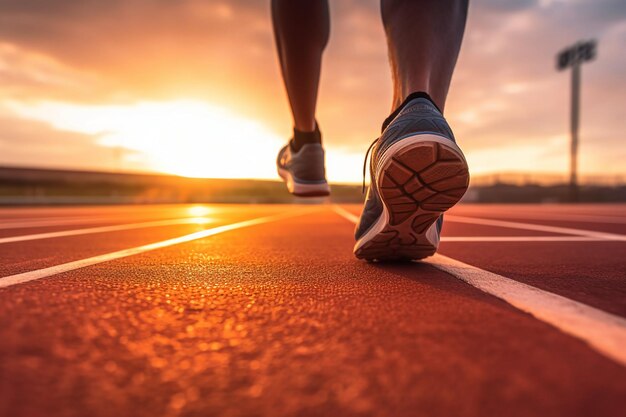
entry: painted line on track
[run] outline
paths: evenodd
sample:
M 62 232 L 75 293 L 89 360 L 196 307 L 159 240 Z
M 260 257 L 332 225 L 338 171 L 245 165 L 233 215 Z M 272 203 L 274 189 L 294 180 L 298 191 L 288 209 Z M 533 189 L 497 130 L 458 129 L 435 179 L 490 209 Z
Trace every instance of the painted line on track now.
M 547 213 L 543 214 L 539 213 L 520 213 L 512 211 L 503 216 L 502 213 L 497 213 L 493 218 L 500 220 L 520 219 L 527 220 L 537 220 L 550 221 L 571 222 L 594 223 L 611 224 L 626 224 L 626 217 L 613 216 L 574 214 L 561 214 Z M 466 217 L 476 217 L 472 214 L 466 214 Z
M 22 217 L 16 218 L 2 218 L 0 212 L 0 230 L 11 229 L 46 227 L 62 226 L 75 224 L 84 225 L 100 223 L 109 223 L 134 221 L 151 221 L 168 220 L 174 218 L 180 218 L 187 217 L 189 218 L 200 217 L 200 215 L 188 214 L 190 215 L 178 214 L 163 215 L 157 212 L 155 216 L 155 210 L 149 210 L 141 214 L 142 219 L 127 213 L 127 215 L 116 213 L 107 214 L 95 217 L 87 215 L 75 216 L 64 216 L 44 217 L 26 218 Z
M 433 266 L 461 280 L 482 291 L 505 301 L 520 310 L 530 314 L 536 318 L 551 325 L 568 334 L 584 341 L 598 352 L 620 364 L 626 367 L 626 319 L 567 298 L 508 278 L 453 259 L 442 255 L 437 254 L 422 262 Z M 357 216 L 338 206 L 334 206 L 334 211 L 341 216 L 354 223 L 358 220 Z
M 577 236 L 444 236 L 439 240 L 442 242 L 607 242 L 607 239 L 593 237 Z
M 11 229 L 46 227 L 62 226 L 76 224 L 87 224 L 113 222 L 123 220 L 127 220 L 127 218 L 121 217 L 75 217 L 63 219 L 44 220 L 12 221 L 0 222 L 0 230 Z
M 626 235 L 602 232 L 571 228 L 552 226 L 534 224 L 481 218 L 452 215 L 446 215 L 444 220 L 451 222 L 492 226 L 517 229 L 538 231 L 562 234 L 596 238 L 609 241 L 626 241 Z
M 4 277 L 0 277 L 0 289 L 36 280 L 93 265 L 139 254 L 208 237 L 229 231 L 276 221 L 309 213 L 317 210 L 300 210 L 252 219 L 216 227 L 170 239 L 141 246 L 100 255 L 36 270 Z
M 590 242 L 595 241 L 600 242 L 610 240 L 604 237 L 590 236 L 443 236 L 441 239 L 442 242 Z M 335 204 L 334 209 L 336 212 L 352 222 L 356 224 L 358 221 L 359 217 L 340 206 L 336 205 Z M 446 221 L 451 216 L 447 216 Z
M 333 205 L 333 210 L 340 215 L 353 223 L 358 223 L 360 217 L 356 215 L 338 205 Z
M 63 231 L 42 233 L 35 234 L 14 236 L 10 237 L 0 238 L 0 244 L 54 238 L 99 233 L 111 232 L 145 228 L 169 226 L 187 224 L 206 224 L 214 221 L 209 218 L 189 218 L 183 218 L 146 222 L 135 223 L 107 226 L 77 229 Z

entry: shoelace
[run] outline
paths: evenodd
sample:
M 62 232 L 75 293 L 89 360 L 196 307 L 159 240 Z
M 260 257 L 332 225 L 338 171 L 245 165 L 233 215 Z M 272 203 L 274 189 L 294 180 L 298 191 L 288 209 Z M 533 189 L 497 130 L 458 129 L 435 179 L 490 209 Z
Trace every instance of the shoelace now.
M 376 143 L 379 141 L 380 137 L 378 137 L 371 143 L 366 152 L 366 153 L 363 165 L 362 189 L 362 194 L 365 194 L 366 172 L 367 165 L 368 159 L 369 154 L 370 156 L 370 152 Z

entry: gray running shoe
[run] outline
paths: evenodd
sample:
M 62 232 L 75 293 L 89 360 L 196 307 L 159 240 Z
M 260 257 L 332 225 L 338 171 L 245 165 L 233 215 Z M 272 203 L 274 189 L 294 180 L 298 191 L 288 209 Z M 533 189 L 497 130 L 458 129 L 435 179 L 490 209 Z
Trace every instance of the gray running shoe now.
M 438 247 L 443 219 L 442 214 L 457 203 L 468 189 L 469 175 L 467 163 L 461 150 L 456 144 L 452 131 L 438 109 L 427 98 L 414 98 L 406 103 L 402 109 L 384 129 L 382 135 L 373 143 L 370 164 L 371 182 L 367 194 L 364 208 L 357 226 L 355 236 L 357 241 L 353 251 L 359 259 L 386 261 L 399 260 L 417 260 L 433 255 Z
M 325 177 L 324 156 L 324 149 L 319 143 L 311 143 L 302 145 L 298 152 L 294 152 L 289 142 L 280 150 L 277 160 L 277 168 L 279 176 L 285 181 L 289 192 L 297 196 L 311 197 L 322 196 L 326 196 L 330 194 L 330 187 Z

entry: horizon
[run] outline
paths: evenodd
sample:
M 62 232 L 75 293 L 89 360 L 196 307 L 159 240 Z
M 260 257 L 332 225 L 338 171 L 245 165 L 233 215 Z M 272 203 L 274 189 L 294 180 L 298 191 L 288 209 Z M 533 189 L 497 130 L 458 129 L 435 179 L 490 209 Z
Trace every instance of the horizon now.
M 500 171 L 502 172 L 479 174 L 470 177 L 470 186 L 487 186 L 499 183 L 521 186 L 528 185 L 553 186 L 568 184 L 569 179 L 567 173 L 536 172 L 532 173 L 516 171 Z M 282 183 L 281 178 L 249 178 L 245 177 L 233 178 L 194 176 L 189 176 L 163 172 L 151 171 L 115 170 L 111 169 L 93 170 L 36 166 L 12 165 L 0 164 L 0 169 L 17 170 L 58 171 L 62 172 L 113 175 L 164 176 L 185 179 L 212 180 L 210 181 L 229 180 L 254 181 L 266 181 Z M 626 174 L 602 174 L 590 173 L 579 178 L 579 184 L 583 186 L 626 186 Z M 362 181 L 331 181 L 331 184 L 346 186 L 356 186 L 361 187 Z

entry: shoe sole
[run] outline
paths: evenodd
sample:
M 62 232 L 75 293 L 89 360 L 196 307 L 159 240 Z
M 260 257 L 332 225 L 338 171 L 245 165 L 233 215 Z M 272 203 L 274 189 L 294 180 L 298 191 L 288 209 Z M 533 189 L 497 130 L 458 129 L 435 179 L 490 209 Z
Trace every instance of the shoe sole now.
M 383 206 L 383 212 L 373 225 L 356 243 L 354 253 L 360 259 L 384 261 L 411 260 L 423 259 L 436 253 L 439 241 L 439 235 L 434 224 L 443 213 L 457 203 L 465 193 L 469 184 L 469 175 L 467 163 L 460 148 L 452 141 L 444 137 L 430 134 L 422 134 L 405 138 L 395 143 L 381 155 L 380 169 L 375 179 Z
M 321 197 L 330 195 L 330 187 L 327 182 L 313 183 L 315 184 L 298 182 L 294 178 L 289 171 L 281 168 L 277 168 L 279 176 L 284 180 L 290 193 L 296 196 L 303 197 Z

